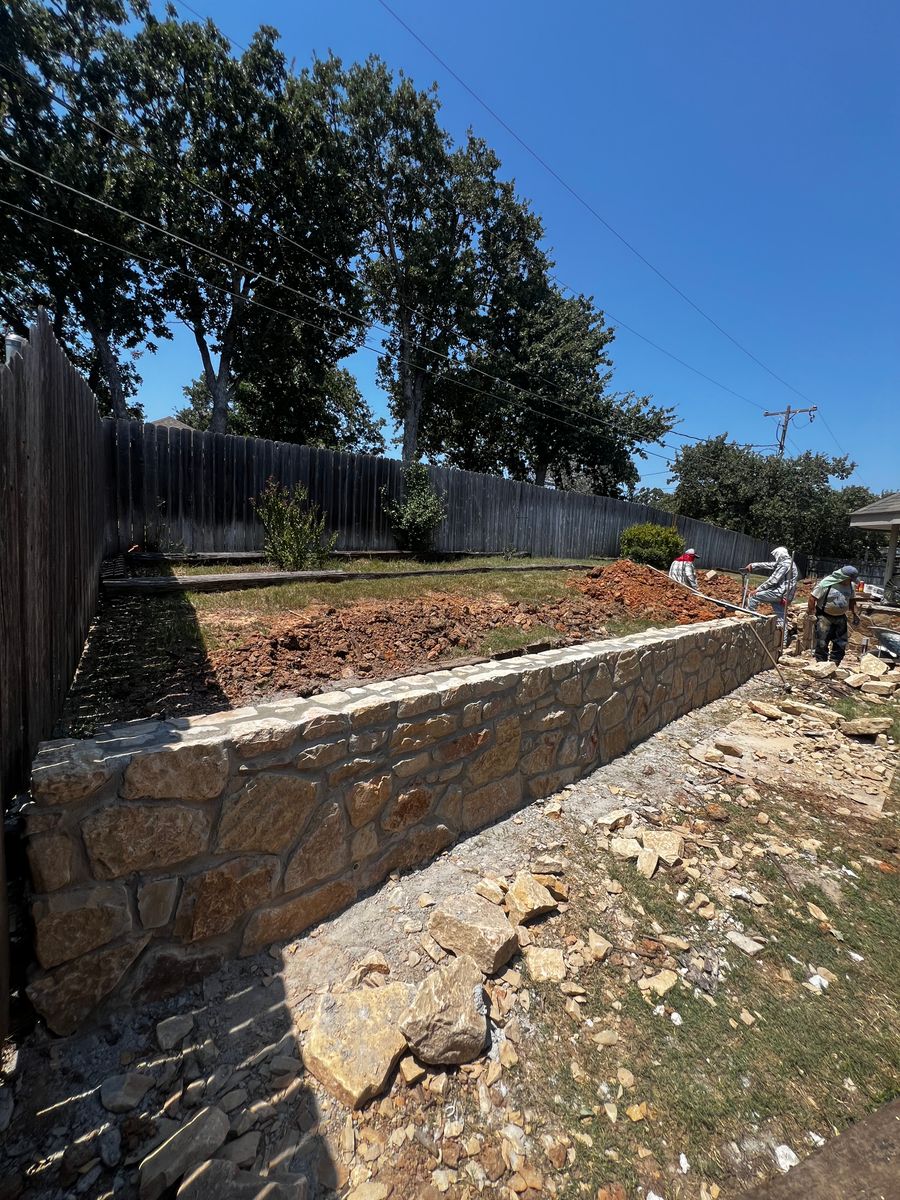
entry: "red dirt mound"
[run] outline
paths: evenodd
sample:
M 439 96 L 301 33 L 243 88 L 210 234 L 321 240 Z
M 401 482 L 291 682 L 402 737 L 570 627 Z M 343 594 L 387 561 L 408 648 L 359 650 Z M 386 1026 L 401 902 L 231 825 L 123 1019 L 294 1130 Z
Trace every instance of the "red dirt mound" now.
M 619 560 L 611 564 L 595 568 L 585 577 L 570 580 L 570 585 L 589 597 L 601 603 L 608 615 L 613 615 L 612 605 L 633 616 L 639 616 L 652 620 L 674 621 L 677 625 L 721 618 L 726 612 L 694 595 L 653 568 L 626 560 Z

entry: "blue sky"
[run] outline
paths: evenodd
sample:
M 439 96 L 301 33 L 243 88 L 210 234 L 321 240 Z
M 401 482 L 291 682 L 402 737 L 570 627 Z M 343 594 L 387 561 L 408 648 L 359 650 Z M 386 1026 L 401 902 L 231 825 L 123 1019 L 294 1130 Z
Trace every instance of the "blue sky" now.
M 734 5 L 715 0 L 547 4 L 545 0 L 461 0 L 440 4 L 390 0 L 394 10 L 624 237 L 728 332 L 820 409 L 826 420 L 791 427 L 792 448 L 847 452 L 859 465 L 852 482 L 900 490 L 900 203 L 900 4 L 862 0 L 849 8 L 832 0 L 794 0 L 791 4 Z M 259 5 L 191 0 L 241 43 L 261 21 L 280 29 L 284 51 L 300 66 L 331 49 L 347 61 L 375 53 L 422 85 L 439 82 L 444 124 L 459 139 L 470 125 L 498 150 L 508 174 L 543 217 L 561 281 L 595 296 L 602 309 L 765 409 L 806 405 L 691 308 L 577 202 L 374 0 L 264 1 Z M 776 423 L 620 328 L 613 350 L 616 386 L 677 407 L 684 432 L 704 436 L 725 431 L 744 442 L 773 442 Z M 181 387 L 200 371 L 197 350 L 185 332 L 140 363 L 143 402 L 150 419 L 170 413 L 181 404 Z M 374 382 L 375 356 L 362 351 L 351 364 L 371 405 L 384 414 L 384 401 Z M 644 464 L 646 483 L 665 485 L 665 463 L 653 457 Z

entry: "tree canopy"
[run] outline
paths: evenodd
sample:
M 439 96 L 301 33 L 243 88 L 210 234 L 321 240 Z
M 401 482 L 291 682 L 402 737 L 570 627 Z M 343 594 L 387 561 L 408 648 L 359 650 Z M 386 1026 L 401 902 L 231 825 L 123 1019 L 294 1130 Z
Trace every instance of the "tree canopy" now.
M 878 498 L 871 490 L 855 484 L 836 489 L 831 480 L 845 481 L 852 475 L 856 465 L 846 458 L 807 452 L 792 458 L 763 454 L 730 441 L 724 435 L 681 447 L 673 464 L 674 512 L 782 544 L 797 552 L 814 557 L 861 557 L 874 553 L 884 540 L 880 534 L 849 528 L 849 513 Z

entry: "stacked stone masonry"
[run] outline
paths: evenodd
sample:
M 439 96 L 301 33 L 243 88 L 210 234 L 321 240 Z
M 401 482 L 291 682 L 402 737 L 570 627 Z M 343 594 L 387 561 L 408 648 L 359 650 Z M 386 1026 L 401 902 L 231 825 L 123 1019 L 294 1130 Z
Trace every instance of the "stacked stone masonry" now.
M 181 991 L 226 960 L 299 935 L 393 873 L 425 863 L 460 837 L 560 788 L 621 754 L 668 722 L 725 694 L 770 664 L 765 649 L 778 647 L 774 621 L 719 620 L 357 687 L 305 700 L 288 699 L 210 716 L 107 727 L 90 740 L 44 742 L 34 762 L 27 814 L 28 851 L 35 894 L 32 907 L 38 968 L 28 988 L 33 1004 L 58 1034 L 72 1031 L 105 1000 L 136 1003 Z

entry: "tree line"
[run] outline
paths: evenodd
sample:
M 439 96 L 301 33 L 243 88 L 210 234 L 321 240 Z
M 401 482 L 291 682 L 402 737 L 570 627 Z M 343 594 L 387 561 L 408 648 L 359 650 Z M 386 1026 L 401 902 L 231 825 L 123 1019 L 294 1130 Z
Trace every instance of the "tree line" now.
M 833 457 L 809 451 L 790 458 L 761 454 L 750 447 L 738 445 L 723 435 L 681 447 L 676 454 L 669 482 L 675 489 L 645 488 L 635 491 L 635 500 L 775 543 L 782 543 L 811 558 L 843 556 L 848 562 L 877 557 L 886 542 L 884 534 L 849 527 L 849 514 L 879 498 L 879 494 L 857 484 L 834 487 L 831 480 L 847 481 L 856 467 L 846 456 Z
M 634 489 L 642 445 L 657 442 L 674 426 L 673 410 L 613 388 L 610 348 L 614 335 L 592 297 L 568 295 L 554 282 L 543 222 L 503 172 L 495 151 L 471 132 L 458 145 L 442 126 L 437 87 L 422 89 L 377 58 L 347 65 L 332 56 L 296 71 L 284 56 L 276 30 L 262 25 L 239 54 L 212 21 L 181 21 L 173 7 L 156 17 L 142 0 L 13 0 L 0 11 L 0 147 L 6 157 L 0 185 L 0 318 L 22 331 L 39 303 L 113 415 L 138 417 L 139 357 L 172 336 L 173 324 L 185 326 L 196 343 L 199 369 L 180 416 L 196 426 L 343 449 L 383 451 L 385 434 L 341 361 L 364 344 L 373 346 L 405 460 L 438 456 L 448 465 L 615 495 Z

